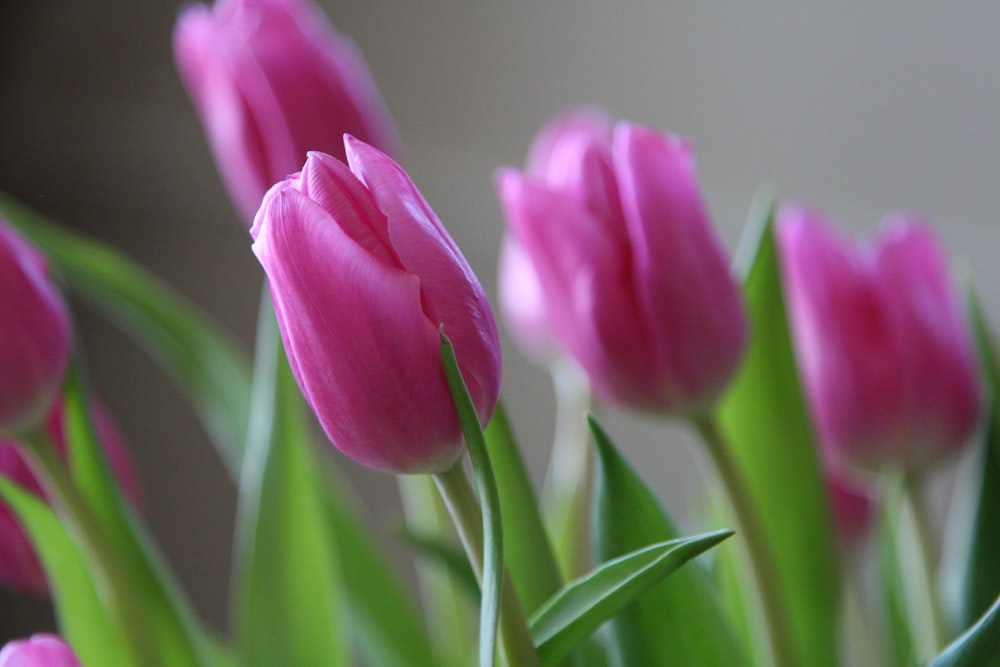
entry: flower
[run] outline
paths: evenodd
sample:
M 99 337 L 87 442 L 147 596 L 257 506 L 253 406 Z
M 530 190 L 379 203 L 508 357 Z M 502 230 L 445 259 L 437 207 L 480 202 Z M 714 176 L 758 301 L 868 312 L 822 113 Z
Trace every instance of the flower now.
M 0 437 L 10 437 L 35 426 L 42 419 L 62 380 L 68 364 L 71 340 L 68 312 L 59 292 L 49 277 L 45 261 L 41 254 L 0 219 L 0 304 Z
M 48 592 L 48 583 L 42 567 L 27 535 L 12 511 L 0 502 L 0 586 L 9 590 L 40 595 Z M 91 418 L 112 470 L 127 498 L 134 503 L 139 503 L 140 494 L 137 476 L 122 437 L 110 414 L 99 400 L 93 399 L 90 406 Z M 29 466 L 16 441 L 0 441 L 0 474 L 41 498 L 46 496 L 40 483 Z M 44 421 L 45 432 L 63 455 L 67 453 L 64 402 L 57 398 Z
M 388 152 L 397 153 L 398 140 L 389 113 L 355 44 L 334 30 L 320 10 L 305 0 L 220 0 L 213 8 L 193 4 L 180 14 L 173 37 L 176 65 L 200 115 L 220 171 L 237 209 L 249 224 L 267 188 L 301 167 L 308 150 L 322 150 L 343 159 L 342 136 L 346 131 Z
M 943 252 L 928 227 L 911 217 L 898 215 L 886 220 L 878 237 L 871 244 L 856 244 L 838 235 L 820 214 L 799 206 L 785 206 L 779 211 L 778 237 L 785 290 L 800 373 L 822 443 L 832 461 L 870 469 L 889 464 L 910 468 L 924 466 L 961 448 L 978 420 L 979 392 L 974 349 L 969 327 L 948 274 Z
M 499 394 L 500 356 L 496 326 L 482 287 L 443 226 L 403 170 L 385 154 L 353 137 L 346 137 L 347 165 L 323 153 L 310 153 L 301 172 L 274 186 L 267 194 L 252 227 L 253 249 L 267 274 L 281 332 L 294 376 L 332 443 L 344 453 L 371 468 L 400 473 L 441 471 L 450 467 L 462 452 L 461 429 L 442 367 L 439 328 L 452 340 L 462 373 L 482 423 L 488 422 Z
M 507 219 L 509 247 L 522 254 L 535 272 L 501 276 L 502 304 L 520 330 L 528 330 L 517 308 L 539 297 L 543 305 L 523 310 L 535 314 L 531 329 L 535 340 L 544 340 L 540 332 L 549 334 L 584 368 L 597 394 L 612 403 L 694 416 L 710 408 L 741 360 L 747 337 L 747 322 L 741 298 L 720 245 L 713 232 L 697 185 L 691 148 L 683 140 L 631 122 L 613 122 L 600 111 L 582 109 L 561 116 L 544 128 L 532 147 L 524 172 L 504 168 L 497 174 L 497 188 Z M 507 261 L 501 269 L 507 274 L 518 267 Z
M 80 667 L 80 663 L 69 646 L 57 636 L 45 634 L 36 634 L 28 639 L 18 640 L 7 643 L 0 652 L 0 667 Z

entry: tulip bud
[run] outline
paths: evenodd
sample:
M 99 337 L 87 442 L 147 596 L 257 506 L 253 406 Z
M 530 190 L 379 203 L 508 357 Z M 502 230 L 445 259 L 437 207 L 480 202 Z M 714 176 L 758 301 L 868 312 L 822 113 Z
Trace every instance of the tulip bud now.
M 42 567 L 28 537 L 13 513 L 7 506 L 0 503 L 0 587 L 17 592 L 42 595 L 48 591 L 48 584 Z M 112 471 L 127 498 L 134 503 L 138 503 L 140 496 L 137 476 L 120 432 L 101 401 L 93 400 L 90 407 L 91 417 Z M 0 474 L 41 498 L 47 497 L 40 482 L 29 466 L 16 441 L 0 441 Z M 68 448 L 65 427 L 64 402 L 57 398 L 44 422 L 46 434 L 65 458 Z
M 627 406 L 694 416 L 710 408 L 733 373 L 745 348 L 748 326 L 739 290 L 731 275 L 721 246 L 713 232 L 696 181 L 690 146 L 679 138 L 628 122 L 613 123 L 601 113 L 583 109 L 559 118 L 543 130 L 533 147 L 525 171 L 500 170 L 496 183 L 508 224 L 508 243 L 526 256 L 536 275 L 501 276 L 502 302 L 508 315 L 516 312 L 520 301 L 537 298 L 519 285 L 539 292 L 542 306 L 529 309 L 540 314 L 533 330 L 548 331 L 585 371 L 599 397 Z M 508 262 L 503 271 L 518 269 Z
M 28 639 L 11 641 L 0 650 L 0 667 L 80 667 L 80 663 L 69 646 L 61 639 L 53 635 L 37 634 Z
M 344 159 L 342 136 L 346 131 L 388 152 L 396 153 L 398 142 L 388 111 L 355 44 L 334 30 L 319 9 L 305 0 L 221 0 L 212 8 L 196 4 L 182 11 L 173 34 L 176 65 L 200 115 L 219 168 L 233 202 L 249 224 L 268 187 L 300 168 L 309 150 L 320 150 Z
M 835 461 L 874 470 L 887 464 L 908 468 L 922 467 L 960 449 L 978 421 L 979 392 L 973 341 L 957 295 L 949 279 L 943 252 L 928 228 L 912 219 L 900 216 L 887 220 L 873 244 L 855 244 L 836 233 L 820 215 L 801 207 L 784 207 L 779 214 L 778 238 L 791 326 L 803 384 L 826 455 Z
M 500 351 L 495 323 L 482 287 L 444 227 L 403 170 L 383 153 L 352 137 L 346 138 L 347 165 L 321 153 L 310 153 L 301 172 L 274 186 L 267 194 L 251 230 L 253 249 L 267 273 L 279 325 L 291 367 L 307 400 L 333 444 L 345 454 L 369 467 L 397 473 L 438 472 L 449 468 L 462 453 L 462 434 L 441 361 L 439 327 L 449 336 L 481 422 L 486 424 L 496 404 L 500 380 Z
M 44 258 L 0 218 L 0 340 L 0 437 L 15 435 L 35 426 L 43 417 L 63 378 L 68 364 L 71 340 L 68 313 L 60 294 L 49 278 Z

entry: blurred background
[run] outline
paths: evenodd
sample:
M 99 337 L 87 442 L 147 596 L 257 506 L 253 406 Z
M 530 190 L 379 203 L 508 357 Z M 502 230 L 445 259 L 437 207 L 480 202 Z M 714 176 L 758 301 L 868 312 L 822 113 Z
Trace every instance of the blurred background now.
M 747 207 L 763 183 L 784 199 L 802 200 L 827 211 L 844 226 L 869 233 L 887 212 L 906 208 L 934 221 L 960 274 L 972 274 L 992 320 L 1000 322 L 1000 232 L 995 217 L 1000 204 L 1000 5 L 885 3 L 742 4 L 584 1 L 348 3 L 325 0 L 321 3 L 336 26 L 358 42 L 402 133 L 408 172 L 457 240 L 495 302 L 496 256 L 503 227 L 490 176 L 499 165 L 519 165 L 537 128 L 560 110 L 585 102 L 605 106 L 614 114 L 669 129 L 694 140 L 701 180 L 715 221 L 730 250 L 735 248 Z M 0 188 L 67 225 L 101 238 L 133 256 L 231 329 L 250 348 L 262 278 L 245 231 L 227 200 L 194 112 L 174 70 L 170 48 L 172 25 L 182 3 L 160 0 L 126 3 L 109 0 L 14 0 L 0 8 Z M 235 496 L 232 486 L 185 401 L 140 350 L 92 312 L 77 304 L 80 333 L 93 379 L 128 438 L 143 480 L 145 516 L 199 611 L 223 629 Z M 676 514 L 683 516 L 698 485 L 687 431 L 666 421 L 605 412 L 610 431 Z M 553 400 L 547 375 L 505 346 L 505 399 L 538 482 L 541 478 L 552 431 Z M 394 480 L 343 461 L 375 524 L 390 533 L 399 513 Z M 0 593 L 0 641 L 52 627 L 47 602 Z

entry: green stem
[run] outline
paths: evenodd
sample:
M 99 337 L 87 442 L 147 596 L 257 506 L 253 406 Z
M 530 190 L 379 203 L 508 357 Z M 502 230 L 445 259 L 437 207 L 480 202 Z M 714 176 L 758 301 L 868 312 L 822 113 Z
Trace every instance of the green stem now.
M 757 587 L 767 627 L 775 667 L 793 667 L 797 664 L 795 657 L 796 653 L 779 580 L 770 549 L 750 491 L 731 456 L 722 434 L 713 418 L 703 417 L 692 420 L 706 445 L 716 470 L 727 492 L 732 512 L 738 524 L 738 533 L 746 547 L 756 579 Z
M 930 625 L 933 633 L 933 647 L 935 652 L 941 650 L 946 644 L 947 636 L 940 596 L 936 584 L 936 551 L 932 528 L 932 524 L 923 495 L 923 477 L 917 472 L 905 472 L 902 479 L 903 490 L 912 513 L 917 540 L 923 567 L 925 583 Z
M 44 487 L 52 498 L 57 512 L 70 530 L 75 533 L 92 567 L 96 567 L 95 575 L 101 578 L 97 583 L 98 592 L 107 599 L 110 615 L 118 625 L 134 663 L 143 667 L 158 665 L 145 622 L 143 605 L 125 573 L 125 569 L 106 532 L 69 475 L 63 460 L 46 434 L 39 430 L 29 434 L 21 441 L 25 446 L 34 467 L 41 475 Z
M 593 449 L 589 444 L 586 414 L 592 404 L 587 378 L 577 366 L 567 359 L 553 364 L 552 375 L 557 405 L 555 433 L 547 478 L 544 487 L 544 506 L 547 526 L 551 536 L 560 570 L 565 580 L 570 581 L 580 576 L 586 571 L 588 564 L 586 560 L 593 462 Z
M 484 570 L 484 539 L 481 508 L 469 481 L 464 472 L 460 460 L 448 471 L 434 475 L 434 479 L 457 528 L 458 533 L 478 579 L 482 582 Z M 501 647 L 507 664 L 511 667 L 537 667 L 539 663 L 527 626 L 523 610 L 507 569 L 504 567 L 499 617 L 499 631 Z

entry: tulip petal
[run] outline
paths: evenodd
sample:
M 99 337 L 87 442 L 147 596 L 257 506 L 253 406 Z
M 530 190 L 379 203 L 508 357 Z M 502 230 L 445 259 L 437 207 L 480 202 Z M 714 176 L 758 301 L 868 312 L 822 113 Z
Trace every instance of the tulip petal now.
M 388 229 L 392 244 L 405 270 L 418 277 L 425 316 L 437 326 L 443 326 L 456 351 L 465 380 L 483 424 L 487 422 L 499 395 L 500 357 L 496 327 L 486 296 L 472 270 L 436 215 L 404 171 L 385 154 L 352 137 L 345 137 L 348 165 L 370 191 L 378 207 L 388 220 Z
M 745 313 L 719 241 L 713 235 L 695 178 L 693 156 L 684 141 L 635 124 L 623 123 L 616 126 L 613 153 L 625 218 L 632 243 L 634 287 L 646 326 L 650 328 L 653 339 L 664 343 L 654 351 L 655 367 L 663 368 L 666 395 L 683 403 L 690 397 L 699 397 L 702 402 L 714 400 L 741 357 L 746 339 Z
M 268 274 L 281 331 L 296 379 L 332 442 L 347 455 L 373 468 L 397 472 L 432 472 L 447 469 L 462 452 L 461 436 L 438 353 L 438 330 L 421 309 L 418 277 L 375 260 L 339 228 L 329 215 L 299 192 L 285 188 L 266 200 L 266 218 L 252 247 Z
M 647 351 L 651 346 L 644 329 L 634 326 L 639 313 L 629 283 L 628 248 L 622 231 L 609 228 L 608 222 L 593 215 L 572 198 L 551 190 L 544 185 L 513 170 L 503 170 L 497 174 L 497 187 L 514 237 L 533 258 L 553 329 L 561 341 L 587 372 L 597 391 L 603 395 L 645 404 L 656 391 L 656 370 L 649 367 Z

